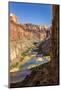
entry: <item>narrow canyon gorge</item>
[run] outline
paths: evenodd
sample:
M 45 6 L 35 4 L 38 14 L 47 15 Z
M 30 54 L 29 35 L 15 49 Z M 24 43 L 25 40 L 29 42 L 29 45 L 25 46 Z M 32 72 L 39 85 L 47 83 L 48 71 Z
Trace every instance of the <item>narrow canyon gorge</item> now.
M 24 65 L 24 63 L 28 62 L 29 57 L 34 58 L 35 56 L 31 53 L 37 53 L 36 56 L 39 57 L 37 56 L 41 55 L 41 57 L 45 58 L 46 56 L 52 59 L 47 63 L 45 63 L 41 65 L 39 63 L 39 66 L 32 68 L 30 68 L 31 72 L 30 74 L 25 77 L 25 79 L 20 82 L 21 81 L 14 83 L 10 83 L 10 87 L 29 87 L 40 86 L 57 85 L 59 84 L 59 8 L 58 4 L 56 7 L 56 5 L 52 5 L 52 17 L 53 15 L 52 22 L 52 26 L 42 25 L 37 25 L 29 23 L 23 24 L 20 22 L 19 21 L 18 17 L 16 15 L 12 14 L 10 16 L 10 22 L 9 20 L 10 24 L 10 73 L 14 72 L 12 70 L 13 68 L 18 67 L 22 65 Z M 20 69 L 21 71 L 21 66 Z

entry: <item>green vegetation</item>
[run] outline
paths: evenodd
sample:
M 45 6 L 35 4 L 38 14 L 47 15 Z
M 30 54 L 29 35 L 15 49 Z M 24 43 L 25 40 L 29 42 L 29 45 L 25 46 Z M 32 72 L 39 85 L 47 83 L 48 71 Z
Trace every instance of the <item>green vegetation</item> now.
M 11 64 L 10 69 L 12 69 L 18 67 L 19 62 L 15 62 L 17 63 Z
M 32 48 L 31 46 L 29 49 L 28 47 L 28 50 L 22 53 L 21 56 L 25 57 L 26 56 L 30 53 L 28 52 L 31 52 Z

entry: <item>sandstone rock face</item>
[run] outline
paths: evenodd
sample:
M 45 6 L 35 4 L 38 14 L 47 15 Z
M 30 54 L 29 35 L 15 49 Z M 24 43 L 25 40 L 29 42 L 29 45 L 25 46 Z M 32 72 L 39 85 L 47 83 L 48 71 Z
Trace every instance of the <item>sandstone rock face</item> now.
M 15 21 L 13 22 L 18 23 L 19 22 L 18 17 L 14 14 L 11 13 L 10 16 L 10 20 Z

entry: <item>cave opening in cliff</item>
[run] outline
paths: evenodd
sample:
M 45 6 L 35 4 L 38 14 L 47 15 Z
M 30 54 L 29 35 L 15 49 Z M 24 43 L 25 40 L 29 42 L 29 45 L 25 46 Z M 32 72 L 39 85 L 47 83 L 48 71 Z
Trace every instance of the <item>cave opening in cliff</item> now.
M 46 4 L 28 3 L 27 3 L 9 2 L 9 28 L 10 38 L 9 36 L 10 42 L 10 55 L 9 72 L 10 72 L 9 79 L 10 77 L 9 81 L 10 87 L 18 87 L 33 86 L 54 85 L 59 84 L 59 50 L 58 52 L 59 44 L 59 34 L 58 36 L 59 30 L 59 5 Z M 36 13 L 35 11 L 36 9 Z

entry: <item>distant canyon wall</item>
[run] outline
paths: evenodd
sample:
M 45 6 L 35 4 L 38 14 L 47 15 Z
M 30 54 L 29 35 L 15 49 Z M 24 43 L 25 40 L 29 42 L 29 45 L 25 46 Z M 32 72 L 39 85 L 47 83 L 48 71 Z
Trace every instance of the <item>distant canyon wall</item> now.
M 26 24 L 23 24 L 19 23 L 18 18 L 17 16 L 13 15 L 11 15 L 10 18 L 10 32 L 11 40 L 16 40 L 26 38 L 24 39 L 29 39 L 29 40 L 33 38 L 35 40 L 36 39 L 40 40 L 44 40 L 49 36 L 50 32 L 50 28 L 48 26 L 44 25 L 43 26 L 39 25 L 29 24 L 30 23 Z

